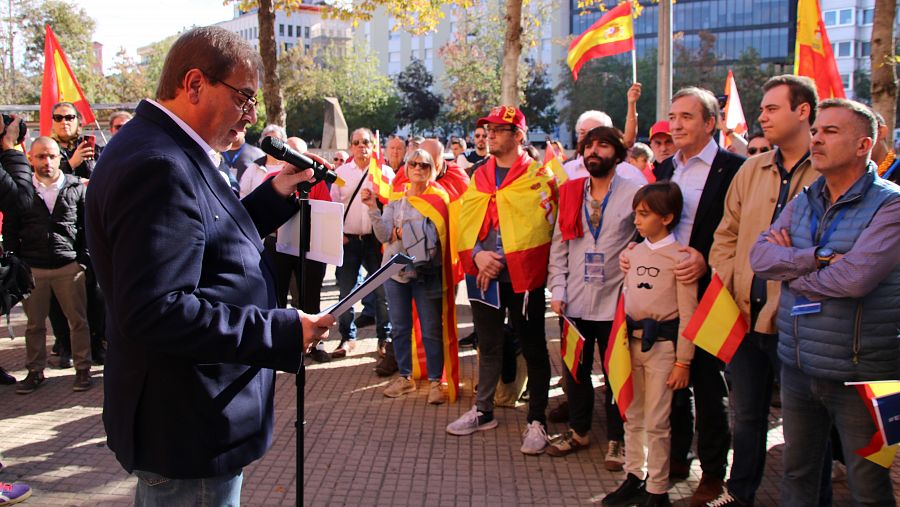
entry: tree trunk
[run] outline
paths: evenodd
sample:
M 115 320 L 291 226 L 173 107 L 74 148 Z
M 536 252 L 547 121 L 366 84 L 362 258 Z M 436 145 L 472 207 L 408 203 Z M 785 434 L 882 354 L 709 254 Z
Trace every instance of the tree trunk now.
M 519 103 L 518 76 L 518 66 L 522 49 L 522 0 L 506 0 L 506 31 L 501 76 L 501 104 L 518 107 Z
M 874 11 L 871 45 L 871 93 L 873 109 L 883 116 L 888 127 L 887 142 L 889 146 L 893 148 L 893 132 L 894 132 L 898 90 L 895 57 L 895 41 L 893 29 L 896 12 L 896 5 L 895 0 L 876 0 Z
M 283 98 L 277 74 L 277 54 L 275 40 L 275 19 L 274 0 L 259 0 L 258 20 L 259 30 L 259 49 L 263 64 L 262 86 L 266 112 L 266 123 L 285 126 L 286 116 L 283 105 Z

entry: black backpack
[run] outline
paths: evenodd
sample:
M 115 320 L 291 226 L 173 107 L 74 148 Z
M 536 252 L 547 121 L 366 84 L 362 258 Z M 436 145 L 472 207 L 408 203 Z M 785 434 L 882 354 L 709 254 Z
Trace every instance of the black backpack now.
M 26 298 L 34 287 L 34 282 L 31 269 L 27 264 L 11 252 L 4 252 L 0 257 L 0 315 L 6 315 L 7 325 L 10 337 L 13 337 L 12 327 L 10 323 L 10 313 L 14 306 Z

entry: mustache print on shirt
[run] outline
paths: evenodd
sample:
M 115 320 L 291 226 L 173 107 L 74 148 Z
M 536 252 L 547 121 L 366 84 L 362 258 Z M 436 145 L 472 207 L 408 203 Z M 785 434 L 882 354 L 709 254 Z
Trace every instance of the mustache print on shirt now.
M 645 289 L 652 290 L 653 288 L 652 284 L 640 282 L 637 286 L 638 289 Z

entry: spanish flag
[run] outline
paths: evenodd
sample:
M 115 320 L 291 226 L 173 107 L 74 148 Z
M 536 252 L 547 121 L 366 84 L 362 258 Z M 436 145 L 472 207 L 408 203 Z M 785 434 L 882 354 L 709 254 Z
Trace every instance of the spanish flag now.
M 50 26 L 45 24 L 44 68 L 40 107 L 40 135 L 50 135 L 52 123 L 52 107 L 59 102 L 71 102 L 82 117 L 82 125 L 96 122 L 89 103 L 82 90 Z
M 723 113 L 726 129 L 733 130 L 736 134 L 743 135 L 748 132 L 747 125 L 740 99 L 732 71 L 729 69 L 726 81 L 725 92 L 727 99 Z M 730 137 L 721 132 L 721 140 L 720 145 L 727 149 L 731 146 L 732 142 Z
M 369 175 L 372 185 L 377 197 L 382 204 L 386 204 L 392 197 L 392 191 L 391 182 L 384 174 L 381 167 L 384 163 L 380 145 L 380 140 L 378 134 L 376 133 L 372 155 L 370 160 Z
M 429 183 L 424 193 L 419 196 L 408 196 L 410 204 L 424 216 L 435 224 L 440 242 L 442 266 L 441 271 L 443 292 L 441 300 L 444 368 L 443 377 L 447 384 L 449 401 L 454 402 L 458 399 L 460 376 L 458 349 L 458 340 L 455 295 L 456 280 L 450 238 L 450 224 L 449 197 L 446 191 L 433 183 Z M 413 378 L 428 378 L 424 348 L 421 338 L 421 330 L 415 306 L 413 304 L 414 328 L 412 340 Z
M 631 360 L 624 303 L 624 295 L 620 295 L 615 314 L 604 360 L 604 364 L 607 374 L 608 385 L 612 390 L 614 398 L 622 418 L 626 421 L 626 412 L 634 397 L 634 391 Z
M 817 90 L 820 100 L 831 98 L 845 98 L 844 88 L 836 64 L 832 47 L 827 34 L 818 0 L 798 0 L 797 29 L 795 52 L 794 75 L 811 77 L 816 83 Z
M 523 152 L 515 162 L 498 188 L 496 180 L 496 158 L 492 157 L 476 170 L 463 197 L 460 211 L 458 240 L 459 258 L 465 272 L 474 276 L 478 274 L 472 255 L 476 242 L 484 238 L 491 229 L 501 229 L 503 248 L 513 288 L 516 293 L 523 293 L 543 286 L 546 282 L 552 233 L 557 211 L 558 193 L 554 174 Z
M 550 169 L 556 177 L 558 186 L 559 184 L 560 186 L 568 180 L 568 176 L 563 167 L 561 157 L 553 143 L 548 141 L 546 145 L 544 161 L 544 167 Z
M 562 330 L 560 350 L 563 362 L 571 374 L 576 383 L 579 382 L 577 373 L 579 365 L 581 361 L 583 347 L 585 340 L 576 327 L 567 317 L 563 316 L 563 326 Z
M 862 448 L 855 451 L 855 453 L 885 468 L 891 468 L 899 445 L 884 446 L 885 439 L 877 429 L 869 444 Z M 863 399 L 876 427 L 878 426 L 875 410 L 872 400 L 879 397 L 900 392 L 900 381 L 886 381 L 882 382 L 873 382 L 854 384 Z
M 570 44 L 567 58 L 567 62 L 573 74 L 573 78 L 577 81 L 579 69 L 589 60 L 613 55 L 634 50 L 634 34 L 630 2 L 625 2 L 610 10 Z
M 684 330 L 684 336 L 708 352 L 728 364 L 742 341 L 749 328 L 748 323 L 741 313 L 731 294 L 724 286 L 717 273 L 713 273 L 710 283 L 691 319 Z

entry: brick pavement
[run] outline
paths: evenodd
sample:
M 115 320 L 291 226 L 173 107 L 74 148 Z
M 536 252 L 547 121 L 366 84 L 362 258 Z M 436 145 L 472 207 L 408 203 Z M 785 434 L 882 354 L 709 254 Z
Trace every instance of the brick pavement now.
M 303 505 L 477 506 L 578 505 L 599 504 L 603 495 L 616 487 L 624 475 L 603 470 L 602 403 L 597 399 L 591 449 L 563 458 L 523 456 L 519 450 L 526 414 L 525 408 L 497 408 L 498 429 L 466 437 L 452 437 L 444 431 L 446 424 L 468 410 L 474 402 L 472 389 L 477 357 L 468 349 L 461 353 L 462 395 L 459 402 L 435 407 L 426 404 L 426 384 L 417 392 L 397 400 L 386 399 L 380 391 L 388 381 L 374 376 L 374 328 L 362 329 L 360 346 L 348 359 L 308 366 L 305 408 Z M 136 480 L 124 472 L 106 447 L 102 421 L 102 368 L 95 368 L 95 388 L 85 393 L 71 392 L 74 370 L 47 369 L 48 381 L 30 396 L 16 396 L 12 386 L 0 386 L 0 446 L 6 467 L 0 474 L 0 482 L 25 481 L 36 490 L 26 505 L 130 505 Z M 242 504 L 250 506 L 278 506 L 295 504 L 295 376 L 279 373 L 276 390 L 275 441 L 266 457 L 246 468 Z M 776 506 L 783 443 L 778 410 L 770 417 L 769 458 L 757 505 Z M 0 363 L 18 378 L 24 378 L 24 316 L 18 308 L 12 317 L 17 339 L 0 339 Z M 674 484 L 669 494 L 676 505 L 684 505 L 700 479 L 696 460 L 689 480 Z M 555 319 L 547 318 L 547 330 L 555 383 L 560 373 L 558 330 Z M 471 330 L 468 302 L 460 298 L 460 334 L 464 336 Z M 850 504 L 846 483 L 835 483 L 835 505 Z M 892 469 L 896 497 L 900 502 L 900 458 Z M 327 285 L 324 295 L 325 305 L 337 298 L 333 285 Z M 559 388 L 550 391 L 552 408 L 564 397 Z M 551 432 L 563 432 L 565 425 L 551 424 Z

